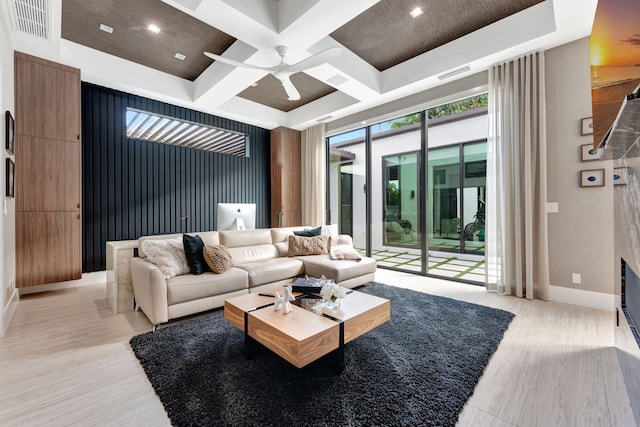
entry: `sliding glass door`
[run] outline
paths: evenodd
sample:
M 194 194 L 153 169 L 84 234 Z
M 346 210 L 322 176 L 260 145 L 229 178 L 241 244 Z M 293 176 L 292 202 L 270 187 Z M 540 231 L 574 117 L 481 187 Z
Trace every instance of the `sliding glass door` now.
M 429 150 L 428 170 L 430 179 L 428 188 L 430 196 L 428 212 L 429 224 L 429 249 L 446 252 L 461 253 L 484 254 L 484 208 L 486 192 L 486 142 L 460 144 Z
M 365 128 L 328 138 L 329 148 L 328 181 L 329 195 L 327 199 L 328 213 L 328 223 L 338 224 L 339 232 L 343 234 L 348 234 L 352 236 L 355 248 L 362 253 L 366 253 L 367 240 L 366 197 L 366 161 Z
M 379 123 L 328 138 L 328 218 L 330 222 L 339 224 L 340 232 L 353 235 L 355 247 L 363 253 L 374 257 L 380 267 L 479 282 L 484 280 L 484 261 L 486 177 L 486 140 L 487 134 L 486 95 L 481 95 Z M 428 127 L 422 121 L 427 114 L 429 118 Z
M 370 126 L 371 150 L 371 207 L 372 211 L 371 238 L 372 255 L 376 257 L 380 266 L 411 272 L 422 272 L 423 260 L 427 257 L 422 252 L 421 212 L 420 205 L 422 198 L 420 191 L 420 161 L 422 129 L 420 114 L 414 114 Z
M 418 152 L 399 155 L 392 155 L 383 157 L 383 173 L 384 177 L 383 186 L 384 195 L 382 208 L 384 225 L 383 230 L 383 246 L 393 246 L 419 249 L 419 195 L 417 190 L 419 185 Z

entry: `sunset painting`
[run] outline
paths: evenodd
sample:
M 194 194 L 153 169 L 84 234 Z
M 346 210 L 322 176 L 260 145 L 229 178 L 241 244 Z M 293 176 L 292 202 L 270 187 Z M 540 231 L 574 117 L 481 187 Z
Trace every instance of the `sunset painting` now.
M 640 84 L 640 27 L 638 19 L 640 15 L 640 0 L 599 0 L 590 41 L 593 114 L 594 144 L 598 145 L 606 135 L 614 121 L 626 96 L 637 91 Z

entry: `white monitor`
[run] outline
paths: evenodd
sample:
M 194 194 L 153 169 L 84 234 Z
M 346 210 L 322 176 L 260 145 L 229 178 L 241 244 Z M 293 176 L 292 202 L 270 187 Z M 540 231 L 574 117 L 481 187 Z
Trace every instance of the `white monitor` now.
M 255 229 L 256 209 L 256 204 L 246 203 L 218 203 L 217 210 L 217 231 L 230 230 L 236 230 Z

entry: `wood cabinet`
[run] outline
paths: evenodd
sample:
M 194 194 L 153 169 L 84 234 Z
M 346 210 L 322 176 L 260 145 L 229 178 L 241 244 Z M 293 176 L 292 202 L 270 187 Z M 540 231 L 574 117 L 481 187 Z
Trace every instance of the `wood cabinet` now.
M 81 237 L 80 214 L 76 212 L 18 212 L 16 216 L 16 239 L 17 243 L 16 260 L 16 269 L 19 274 L 19 286 L 23 287 L 76 279 L 81 277 Z
M 77 69 L 16 52 L 16 68 L 15 72 L 16 92 L 16 133 L 22 135 L 33 136 L 58 140 L 79 141 L 80 133 L 80 73 Z
M 19 288 L 81 278 L 82 273 L 81 242 L 81 215 L 80 70 L 21 53 L 16 51 L 15 56 L 15 158 L 16 166 L 15 189 L 16 213 L 16 284 Z
M 301 175 L 301 132 L 291 129 L 281 127 L 271 130 L 271 227 L 282 227 L 302 225 Z
M 18 160 L 21 167 L 16 168 L 16 184 L 20 186 L 17 189 L 16 205 L 18 211 L 80 211 L 80 169 L 81 159 L 80 144 L 76 142 L 30 137 L 20 135 L 16 144 L 20 149 Z

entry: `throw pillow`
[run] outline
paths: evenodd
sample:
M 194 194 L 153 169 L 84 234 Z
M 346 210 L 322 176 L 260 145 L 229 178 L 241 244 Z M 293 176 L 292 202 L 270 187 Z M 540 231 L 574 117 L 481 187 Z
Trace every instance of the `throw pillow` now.
M 288 238 L 288 257 L 297 256 L 302 256 L 324 254 L 328 254 L 328 241 L 327 237 L 322 236 L 306 237 L 291 235 Z
M 190 268 L 191 274 L 199 275 L 206 271 L 210 271 L 210 270 L 204 258 L 203 251 L 204 243 L 199 235 L 193 236 L 185 234 L 183 236 L 183 244 L 187 262 Z
M 351 236 L 347 235 L 341 235 L 337 236 L 330 236 L 329 238 L 328 245 L 330 251 L 332 247 L 341 246 L 345 245 L 349 247 L 353 247 L 353 242 Z
M 294 231 L 294 235 L 298 236 L 309 237 L 320 236 L 322 231 L 322 226 L 318 227 L 304 230 Z
M 330 236 L 338 236 L 339 234 L 338 228 L 337 224 L 332 224 L 330 225 L 326 225 L 322 226 L 322 229 L 320 235 L 329 237 Z
M 206 262 L 213 272 L 219 274 L 229 269 L 233 264 L 233 259 L 227 248 L 222 245 L 206 245 L 203 249 L 203 255 Z
M 183 245 L 182 239 L 178 238 L 172 239 L 148 239 L 141 242 L 142 249 L 147 255 L 148 260 L 158 267 L 167 279 L 179 275 L 189 273 L 190 269 L 189 265 L 187 261 Z
M 333 247 L 330 251 L 330 258 L 333 260 L 354 260 L 359 261 L 362 259 L 360 255 L 353 247 L 345 245 L 340 245 L 342 246 L 337 246 Z
M 330 258 L 334 260 L 354 260 L 359 261 L 362 259 L 359 253 L 353 248 L 353 244 L 351 236 L 347 235 L 341 235 L 337 236 L 329 236 L 329 248 Z

